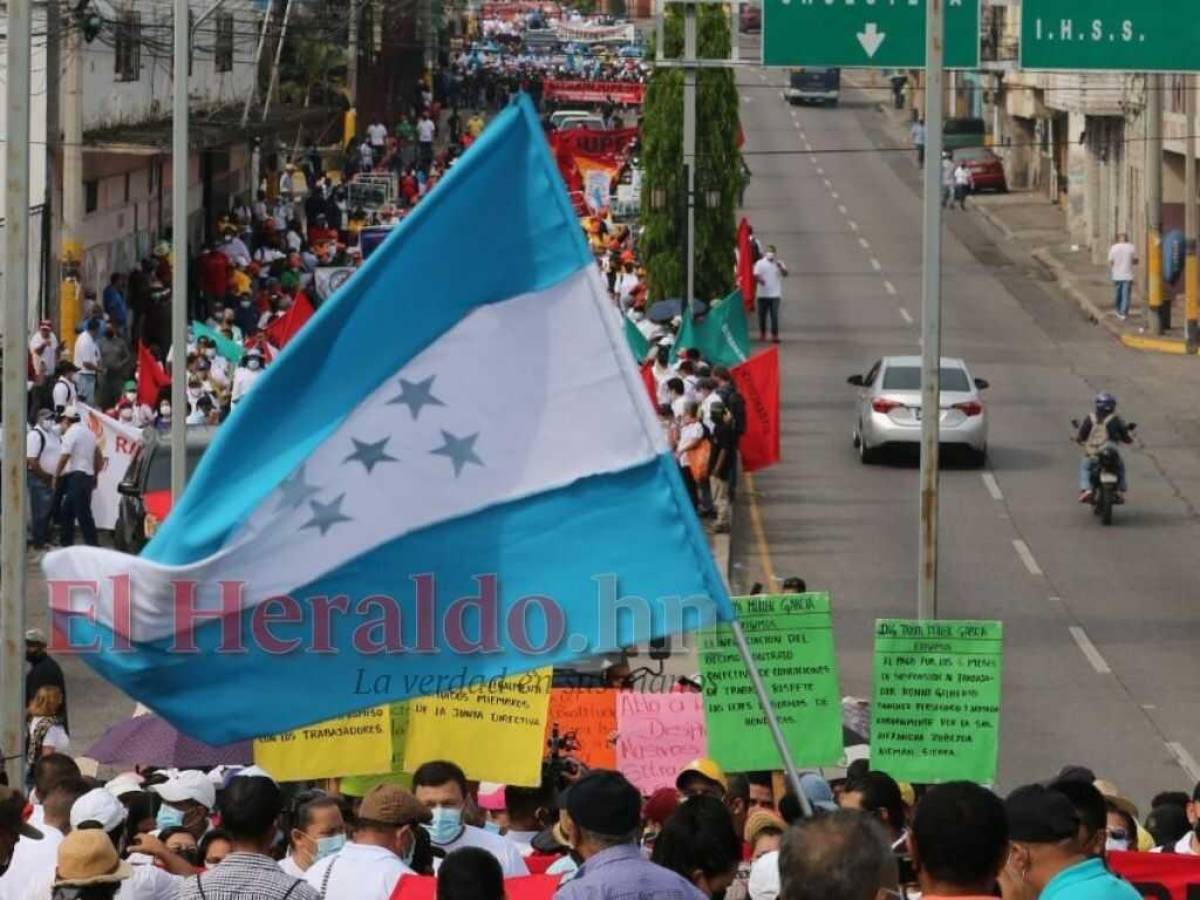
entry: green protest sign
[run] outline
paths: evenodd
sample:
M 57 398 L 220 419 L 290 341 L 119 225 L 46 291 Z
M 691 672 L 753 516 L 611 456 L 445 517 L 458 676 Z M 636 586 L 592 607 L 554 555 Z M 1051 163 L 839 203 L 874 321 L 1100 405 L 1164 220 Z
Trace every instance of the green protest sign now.
M 870 756 L 872 766 L 903 782 L 932 783 L 963 779 L 989 784 L 996 778 L 1002 667 L 1002 623 L 993 621 L 918 621 L 882 619 L 876 622 Z
M 734 598 L 735 608 L 796 763 L 802 766 L 836 765 L 843 752 L 841 711 L 829 595 L 822 593 L 791 595 L 762 595 Z M 720 625 L 701 631 L 700 658 L 709 753 L 725 770 L 734 772 L 782 768 L 782 762 L 767 725 L 763 711 L 728 625 Z

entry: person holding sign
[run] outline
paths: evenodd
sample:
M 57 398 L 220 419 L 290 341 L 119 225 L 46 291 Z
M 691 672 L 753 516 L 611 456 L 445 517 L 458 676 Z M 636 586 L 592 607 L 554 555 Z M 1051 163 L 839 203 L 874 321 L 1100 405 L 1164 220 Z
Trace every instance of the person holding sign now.
M 1078 844 L 1081 820 L 1071 802 L 1064 794 L 1036 783 L 1014 790 L 1005 801 L 1009 830 L 1010 849 L 1007 864 L 1000 878 L 1005 897 L 1037 896 L 1040 900 L 1140 900 L 1140 895 L 1133 887 L 1108 871 L 1102 859 L 1085 856 Z

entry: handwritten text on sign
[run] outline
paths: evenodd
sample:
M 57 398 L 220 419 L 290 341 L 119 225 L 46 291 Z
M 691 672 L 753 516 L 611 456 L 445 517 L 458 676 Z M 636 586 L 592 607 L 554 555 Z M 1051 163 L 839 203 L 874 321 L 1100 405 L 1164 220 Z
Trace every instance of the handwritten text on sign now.
M 618 737 L 616 757 L 618 769 L 647 796 L 662 787 L 674 786 L 677 775 L 684 765 L 706 754 L 706 743 L 702 697 L 699 693 L 655 694 L 622 692 L 618 695 L 617 716 Z
M 829 595 L 821 594 L 734 597 L 736 609 L 795 761 L 800 766 L 834 765 L 842 755 L 842 721 Z M 779 752 L 772 739 L 762 707 L 728 625 L 718 625 L 701 632 L 700 662 L 703 679 L 709 754 L 729 772 L 782 768 Z
M 932 621 L 876 620 L 873 703 L 871 710 L 871 764 L 901 781 L 938 782 L 961 779 L 990 783 L 996 777 L 1002 664 L 1002 623 L 990 621 Z

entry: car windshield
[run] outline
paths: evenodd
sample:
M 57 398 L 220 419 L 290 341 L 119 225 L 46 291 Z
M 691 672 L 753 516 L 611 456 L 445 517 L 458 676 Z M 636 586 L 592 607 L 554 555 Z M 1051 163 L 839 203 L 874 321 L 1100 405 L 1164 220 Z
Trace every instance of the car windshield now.
M 882 385 L 883 390 L 921 390 L 921 369 L 916 366 L 891 366 L 886 369 Z M 941 391 L 954 392 L 968 392 L 971 388 L 965 371 L 961 368 L 941 367 Z
M 152 455 L 145 488 L 146 493 L 166 490 L 170 490 L 170 471 L 171 453 L 168 447 L 159 447 Z M 202 446 L 195 446 L 187 448 L 187 475 L 191 476 L 206 447 Z
M 990 149 L 979 147 L 959 149 L 954 152 L 954 157 L 956 160 L 969 161 L 989 161 L 994 157 Z

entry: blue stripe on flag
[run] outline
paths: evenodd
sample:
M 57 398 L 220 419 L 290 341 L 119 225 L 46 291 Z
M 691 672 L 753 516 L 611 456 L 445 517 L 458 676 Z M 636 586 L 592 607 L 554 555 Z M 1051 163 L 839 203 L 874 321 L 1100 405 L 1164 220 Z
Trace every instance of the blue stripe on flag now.
M 329 299 L 272 365 L 221 428 L 178 504 L 142 555 L 159 563 L 179 565 L 203 559 L 218 550 L 234 529 L 332 431 L 367 394 L 477 306 L 548 288 L 593 262 L 531 103 L 523 96 L 499 115 L 438 185 L 393 232 L 356 275 Z
M 241 654 L 218 653 L 220 623 L 208 621 L 194 630 L 199 653 L 170 652 L 171 639 L 139 645 L 130 653 L 92 652 L 84 657 L 100 674 L 162 715 L 187 734 L 213 744 L 282 731 L 359 708 L 437 691 L 436 680 L 462 675 L 488 677 L 567 662 L 587 653 L 625 646 L 680 629 L 668 619 L 666 598 L 688 598 L 694 613 L 681 623 L 687 628 L 733 617 L 731 606 L 672 457 L 666 454 L 620 473 L 587 478 L 565 487 L 433 526 L 378 547 L 293 593 L 303 613 L 302 622 L 270 626 L 276 639 L 303 638 L 306 647 L 314 625 L 310 597 L 348 595 L 352 604 L 381 593 L 400 600 L 405 647 L 415 642 L 413 577 L 425 573 L 436 576 L 436 653 L 360 654 L 351 642 L 355 628 L 380 614 L 375 609 L 363 618 L 334 615 L 331 636 L 336 653 L 299 652 L 274 656 L 251 642 L 253 610 L 241 614 L 249 651 Z M 448 607 L 458 598 L 478 593 L 475 576 L 499 573 L 500 651 L 460 655 L 447 648 L 442 629 Z M 552 653 L 525 655 L 515 648 L 503 623 L 519 598 L 535 594 L 553 598 L 565 617 L 565 634 Z M 604 616 L 594 577 L 620 572 L 619 595 L 645 598 L 652 619 L 648 630 L 631 614 Z M 77 618 L 69 626 L 76 647 L 98 640 L 111 647 L 111 631 Z M 530 612 L 530 641 L 537 645 L 546 639 L 540 612 Z M 360 695 L 355 688 L 386 675 L 390 679 L 385 691 Z M 569 640 L 576 633 L 588 638 L 588 651 L 583 652 Z M 613 636 L 612 647 L 596 647 L 602 633 Z

